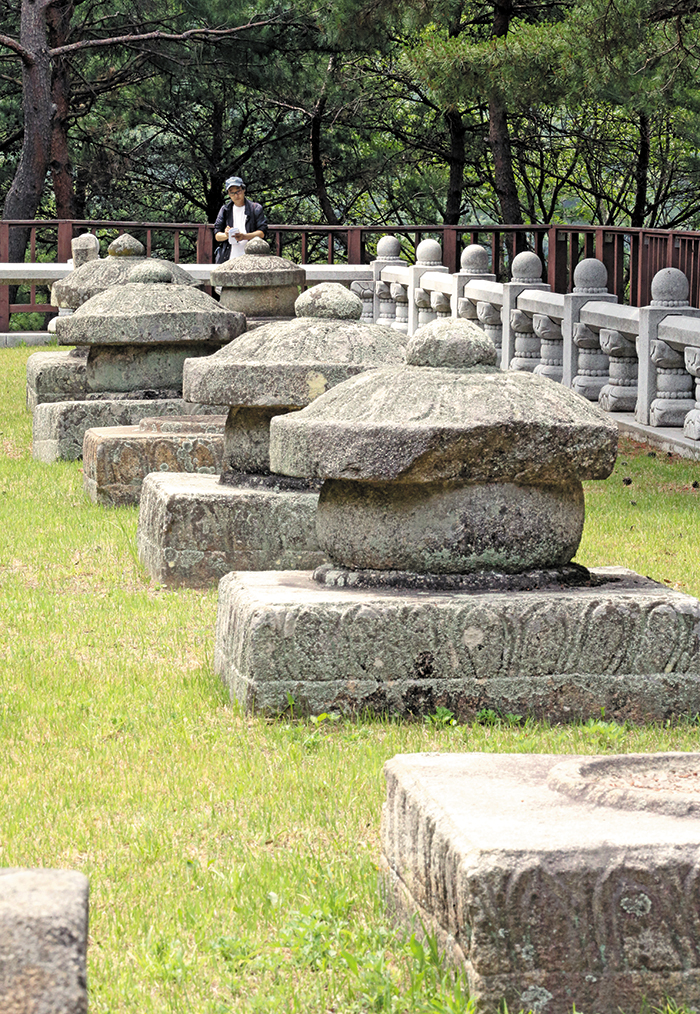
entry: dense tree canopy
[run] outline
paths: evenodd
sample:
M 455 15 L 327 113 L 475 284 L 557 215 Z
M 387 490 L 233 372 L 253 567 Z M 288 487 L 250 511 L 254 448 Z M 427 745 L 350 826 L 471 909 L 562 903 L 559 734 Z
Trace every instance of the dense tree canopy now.
M 275 221 L 346 223 L 578 221 L 615 225 L 696 226 L 700 223 L 700 3 L 657 0 L 425 0 L 413 5 L 365 0 L 277 1 L 261 10 L 246 0 L 119 0 L 23 0 L 20 11 L 7 0 L 0 0 L 5 34 L 0 35 L 0 191 L 6 219 L 41 216 L 213 221 L 227 174 L 239 173 Z

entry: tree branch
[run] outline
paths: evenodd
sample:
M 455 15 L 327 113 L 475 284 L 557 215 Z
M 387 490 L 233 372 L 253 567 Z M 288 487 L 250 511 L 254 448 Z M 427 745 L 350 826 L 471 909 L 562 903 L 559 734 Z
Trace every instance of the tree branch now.
M 227 29 L 200 28 L 192 29 L 179 34 L 172 34 L 159 31 L 155 31 L 150 33 L 126 35 L 104 39 L 89 39 L 51 49 L 48 54 L 52 57 L 61 56 L 84 49 L 121 45 L 153 40 L 177 42 L 184 41 L 194 38 L 224 38 L 254 28 L 263 27 L 280 21 L 280 17 L 274 17 Z M 4 39 L 0 35 L 0 42 Z
M 15 40 L 10 37 L 0 34 L 0 45 L 10 49 L 20 57 L 25 65 L 29 67 L 33 66 L 36 61 L 35 55 L 28 50 Z

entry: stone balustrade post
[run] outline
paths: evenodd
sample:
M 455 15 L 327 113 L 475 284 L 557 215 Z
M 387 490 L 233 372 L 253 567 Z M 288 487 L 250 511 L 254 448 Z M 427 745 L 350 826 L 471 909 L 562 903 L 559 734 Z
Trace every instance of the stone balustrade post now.
M 391 291 L 391 295 L 395 305 L 395 319 L 391 327 L 404 334 L 407 334 L 408 322 L 408 291 L 407 286 L 399 282 L 392 282 L 390 287 Z
M 451 300 L 449 295 L 438 291 L 431 291 L 430 298 L 431 308 L 435 313 L 437 319 L 451 318 L 452 314 Z
M 541 281 L 543 268 L 540 258 L 533 252 L 525 251 L 515 257 L 512 264 L 512 280 L 503 285 L 502 342 L 501 369 L 509 369 L 516 354 L 516 333 L 521 335 L 518 359 L 532 361 L 531 371 L 537 364 L 539 353 L 533 358 L 523 353 L 532 351 L 530 346 L 533 342 L 525 340 L 533 333 L 528 331 L 524 315 L 519 312 L 513 315 L 513 311 L 517 311 L 517 298 L 525 289 L 550 290 L 550 285 Z M 525 329 L 518 332 L 519 326 Z
M 413 335 L 419 326 L 434 319 L 435 314 L 430 308 L 430 294 L 420 288 L 420 278 L 427 272 L 448 272 L 448 268 L 442 265 L 442 250 L 440 245 L 436 240 L 426 239 L 419 244 L 416 250 L 416 262 L 409 270 L 408 307 L 408 320 L 407 335 Z
M 686 371 L 684 353 L 674 349 L 664 341 L 658 338 L 652 341 L 651 359 L 656 369 L 656 396 L 650 404 L 649 425 L 653 427 L 682 427 L 688 413 L 695 408 L 694 387 L 693 377 Z
M 374 323 L 374 305 L 375 283 L 371 280 L 354 280 L 350 286 L 350 290 L 362 300 L 362 313 L 360 318 L 363 322 Z
M 479 324 L 483 329 L 485 333 L 493 342 L 499 353 L 502 351 L 502 336 L 503 332 L 501 307 L 492 303 L 484 301 L 477 301 L 476 306 L 476 312 Z
M 695 380 L 695 403 L 693 409 L 686 415 L 683 426 L 683 433 L 686 438 L 694 440 L 700 440 L 700 347 L 691 346 L 685 348 L 684 353 L 685 366 L 688 372 Z
M 580 319 L 581 308 L 590 301 L 617 302 L 617 297 L 607 291 L 607 269 L 602 262 L 593 258 L 587 258 L 579 262 L 574 271 L 574 287 L 572 292 L 564 296 L 564 316 L 562 322 L 562 338 L 563 342 L 562 355 L 562 384 L 572 388 L 574 379 L 579 373 L 579 365 L 578 361 L 579 347 L 574 340 L 574 334 Z
M 393 305 L 393 298 L 388 287 L 382 282 L 381 275 L 382 269 L 390 265 L 399 265 L 407 263 L 401 258 L 401 244 L 398 237 L 391 235 L 385 235 L 377 242 L 377 258 L 370 263 L 373 275 L 373 312 L 372 321 L 379 322 L 383 314 L 385 319 L 380 322 L 391 326 L 395 317 L 395 309 Z
M 637 350 L 639 365 L 638 395 L 635 417 L 640 424 L 655 426 L 683 426 L 682 412 L 687 413 L 692 407 L 688 402 L 688 391 L 682 355 L 677 353 L 680 359 L 670 356 L 666 349 L 675 353 L 665 342 L 657 345 L 659 325 L 669 315 L 700 316 L 700 309 L 691 308 L 688 301 L 689 283 L 683 272 L 676 268 L 664 268 L 655 275 L 651 287 L 651 305 L 639 309 L 639 333 L 637 339 Z M 684 402 L 684 405 L 673 406 L 672 402 Z
M 562 331 L 559 321 L 545 314 L 534 313 L 532 319 L 534 332 L 540 342 L 540 360 L 533 373 L 547 377 L 555 382 L 561 383 L 563 371 L 562 354 Z
M 414 304 L 417 311 L 416 329 L 424 326 L 432 321 L 436 318 L 436 314 L 431 305 L 431 292 L 421 287 L 414 288 Z
M 476 279 L 487 281 L 496 281 L 496 276 L 488 271 L 489 261 L 488 251 L 479 244 L 469 244 L 462 252 L 460 259 L 460 271 L 455 274 L 455 286 L 451 298 L 451 315 L 456 318 L 466 316 L 460 312 L 460 304 L 464 296 L 464 289 L 469 282 Z
M 599 334 L 600 349 L 609 357 L 609 380 L 600 391 L 598 399 L 599 406 L 606 412 L 634 412 L 636 405 L 638 390 L 638 367 L 635 337 L 627 337 L 620 330 L 609 328 L 601 328 Z
M 579 321 L 574 324 L 573 344 L 578 349 L 577 362 L 577 370 L 570 387 L 583 397 L 590 401 L 597 402 L 602 389 L 606 386 L 609 380 L 609 362 L 607 354 L 601 349 L 599 334 L 600 329 Z

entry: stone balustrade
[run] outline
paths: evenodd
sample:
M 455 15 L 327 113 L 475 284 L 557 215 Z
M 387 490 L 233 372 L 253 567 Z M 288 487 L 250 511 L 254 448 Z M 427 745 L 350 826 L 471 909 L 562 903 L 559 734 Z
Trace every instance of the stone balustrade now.
M 687 440 L 700 442 L 700 309 L 688 306 L 688 279 L 676 268 L 665 268 L 654 277 L 651 305 L 639 308 L 621 304 L 607 289 L 607 272 L 602 262 L 592 259 L 581 260 L 574 273 L 574 289 L 568 294 L 555 293 L 542 279 L 543 265 L 535 254 L 527 251 L 514 257 L 512 281 L 500 284 L 488 270 L 488 251 L 479 246 L 468 246 L 462 254 L 460 271 L 451 275 L 439 262 L 439 244 L 427 239 L 418 246 L 416 264 L 411 267 L 397 257 L 382 264 L 375 281 L 383 323 L 389 323 L 410 336 L 421 326 L 444 315 L 472 320 L 490 336 L 499 351 L 502 368 L 538 373 L 573 389 L 608 413 L 633 413 L 637 423 L 650 427 L 680 429 Z

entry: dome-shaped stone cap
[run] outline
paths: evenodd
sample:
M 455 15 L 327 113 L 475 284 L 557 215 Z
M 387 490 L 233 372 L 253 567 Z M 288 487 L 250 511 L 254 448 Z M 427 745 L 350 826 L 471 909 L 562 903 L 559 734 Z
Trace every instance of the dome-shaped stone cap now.
M 315 285 L 301 294 L 297 299 L 294 307 L 296 316 L 310 318 L 359 320 L 362 314 L 362 299 L 338 282 L 327 282 Z
M 263 240 L 257 238 L 248 243 L 243 255 L 212 268 L 210 277 L 212 285 L 216 286 L 236 288 L 245 287 L 265 287 L 287 285 L 299 285 L 304 283 L 306 279 L 305 269 L 284 258 L 272 254 L 269 245 Z
M 93 260 L 84 264 L 53 284 L 51 292 L 53 304 L 63 308 L 76 309 L 92 297 L 116 285 L 128 284 L 130 274 L 134 267 L 142 263 L 161 266 L 169 271 L 172 283 L 195 287 L 201 284 L 176 263 L 160 259 L 113 256 L 102 260 Z
M 171 284 L 128 283 L 116 286 L 94 296 L 78 308 L 71 316 L 58 318 L 55 326 L 58 344 L 93 345 L 117 345 L 190 344 L 210 342 L 219 346 L 228 343 L 246 330 L 246 320 L 243 314 L 225 309 L 211 297 L 194 287 Z
M 402 369 L 382 368 L 347 381 L 301 411 L 271 426 L 271 470 L 285 475 L 376 482 L 396 481 L 410 483 L 459 480 L 469 482 L 507 481 L 522 484 L 559 484 L 570 479 L 606 478 L 614 466 L 617 444 L 617 425 L 582 397 L 548 379 L 524 372 L 472 373 L 406 366 Z
M 109 244 L 107 252 L 109 256 L 118 257 L 144 257 L 146 250 L 143 244 L 134 237 L 127 233 L 123 233 Z
M 433 367 L 463 370 L 479 368 L 483 371 L 497 369 L 497 351 L 495 345 L 482 329 L 469 320 L 449 318 L 435 320 L 417 330 L 408 342 L 406 353 L 406 363 L 415 366 Z
M 186 360 L 183 372 L 183 389 L 186 400 L 207 404 L 268 407 L 303 407 L 330 388 L 363 371 L 390 364 L 400 365 L 404 359 L 406 337 L 397 331 L 380 325 L 357 321 L 299 318 L 289 321 L 273 322 L 254 329 L 210 357 Z

